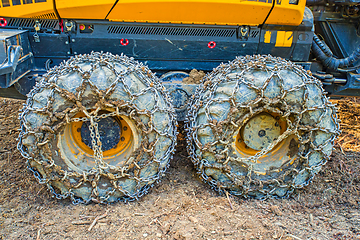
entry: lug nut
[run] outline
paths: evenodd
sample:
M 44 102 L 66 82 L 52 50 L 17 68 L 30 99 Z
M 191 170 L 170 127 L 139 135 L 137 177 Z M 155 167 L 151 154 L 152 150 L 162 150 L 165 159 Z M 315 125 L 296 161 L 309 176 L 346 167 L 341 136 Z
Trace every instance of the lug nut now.
M 266 134 L 265 130 L 260 130 L 258 133 L 259 137 L 262 137 L 266 135 Z

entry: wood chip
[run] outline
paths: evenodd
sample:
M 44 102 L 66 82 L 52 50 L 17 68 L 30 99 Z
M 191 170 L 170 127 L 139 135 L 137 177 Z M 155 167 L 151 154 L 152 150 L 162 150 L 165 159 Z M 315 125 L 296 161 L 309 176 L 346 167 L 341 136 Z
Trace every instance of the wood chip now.
M 201 233 L 207 232 L 207 229 L 201 225 L 200 224 L 197 226 L 197 230 Z M 226 236 L 225 232 L 224 233 Z
M 271 212 L 277 215 L 277 216 L 281 216 L 282 214 L 282 213 L 278 206 L 273 205 L 272 204 L 269 208 Z
M 74 225 L 85 225 L 93 223 L 92 222 L 88 220 L 78 220 L 80 221 L 76 221 L 70 222 Z
M 230 199 L 229 194 L 226 190 L 225 192 L 226 196 L 230 206 L 231 210 L 234 210 Z
M 143 213 L 134 213 L 135 216 L 145 216 L 147 214 Z
M 194 223 L 198 223 L 198 221 L 195 217 L 191 216 L 190 215 L 189 220 Z
M 164 215 L 168 215 L 170 213 L 179 209 L 179 207 L 174 208 L 176 209 L 172 209 L 166 212 L 162 213 L 159 214 L 152 217 L 153 218 L 157 218 Z
M 92 231 L 90 230 L 94 227 L 98 220 L 99 220 L 106 217 L 109 211 L 109 209 L 107 209 L 105 213 L 103 215 L 99 216 L 96 217 L 88 229 L 88 231 Z
M 117 231 L 118 232 L 119 232 L 124 228 L 125 224 L 125 222 L 124 222 Z
M 290 237 L 296 240 L 304 240 L 300 238 L 291 234 L 287 234 L 286 237 Z
M 156 206 L 158 201 L 160 200 L 161 196 L 159 196 L 154 203 L 154 206 Z
M 37 237 L 36 240 L 40 240 L 40 236 L 41 230 L 40 228 L 37 233 Z

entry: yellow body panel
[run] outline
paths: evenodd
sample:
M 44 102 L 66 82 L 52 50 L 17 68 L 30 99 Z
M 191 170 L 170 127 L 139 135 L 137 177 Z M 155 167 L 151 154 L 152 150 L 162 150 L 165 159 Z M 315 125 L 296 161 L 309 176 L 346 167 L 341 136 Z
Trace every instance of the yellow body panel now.
M 29 18 L 36 18 L 55 19 L 57 18 L 55 14 L 54 9 L 53 2 L 50 0 L 48 0 L 45 2 L 32 3 L 24 4 L 23 1 L 20 1 L 20 5 L 13 5 L 13 1 L 9 0 L 9 6 L 5 4 L 4 5 L 4 1 L 0 1 L 0 16 L 5 17 Z
M 266 24 L 282 25 L 300 25 L 302 21 L 305 9 L 306 4 L 306 0 L 299 0 L 299 1 L 298 5 L 289 4 L 289 2 L 288 1 L 280 0 L 280 4 L 275 4 L 274 8 L 268 18 L 266 22 Z
M 116 0 L 55 0 L 56 5 L 56 9 L 59 14 L 60 18 L 69 19 L 108 19 L 111 21 L 165 23 L 204 24 L 231 25 L 251 25 L 255 26 L 261 24 L 266 20 L 266 24 L 285 25 L 299 25 L 302 21 L 306 0 L 299 0 L 299 5 L 289 4 L 288 0 L 276 0 L 273 10 L 269 16 L 267 15 L 273 6 L 273 0 L 189 0 L 119 0 L 114 7 Z M 14 6 L 12 0 L 9 0 L 9 5 L 4 7 L 1 0 L 0 16 L 7 17 L 32 18 L 56 18 L 52 0 L 46 0 L 46 2 L 23 4 Z
M 230 25 L 258 25 L 263 23 L 273 4 L 272 1 L 263 2 L 261 1 L 237 0 L 177 0 L 173 1 L 165 0 L 120 0 L 108 16 L 108 19 L 113 21 L 138 22 L 157 22 L 168 23 L 207 24 Z M 299 5 L 291 5 L 287 2 L 278 0 L 274 8 L 275 12 L 270 15 L 266 22 L 268 24 L 293 25 L 299 25 L 302 21 L 306 0 L 300 0 Z
M 61 18 L 70 19 L 105 19 L 105 18 L 115 3 L 115 0 L 56 0 L 56 7 L 59 14 Z
M 291 31 L 277 31 L 277 34 L 275 47 L 290 47 L 292 46 L 293 36 L 293 32 Z
M 271 36 L 272 32 L 270 31 L 266 31 L 264 35 L 264 43 L 270 43 L 271 41 Z
M 240 24 L 249 25 L 257 25 L 263 23 L 272 6 L 272 3 L 257 2 L 251 1 L 227 0 L 177 0 L 173 1 L 165 0 L 142 0 L 138 1 L 130 0 L 123 0 L 118 2 L 107 18 L 112 21 L 139 22 L 153 22 L 170 23 L 203 24 L 236 25 Z

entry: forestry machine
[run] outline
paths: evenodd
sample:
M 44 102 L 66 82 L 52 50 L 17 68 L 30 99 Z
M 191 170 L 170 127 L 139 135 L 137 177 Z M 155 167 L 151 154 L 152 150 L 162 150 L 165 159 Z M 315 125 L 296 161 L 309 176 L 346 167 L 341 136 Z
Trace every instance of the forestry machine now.
M 2 46 L 0 50 L 0 97 L 27 99 L 20 113 L 20 129 L 18 149 L 27 160 L 29 168 L 41 184 L 45 184 L 56 198 L 70 198 L 74 204 L 91 202 L 108 203 L 120 200 L 128 201 L 138 199 L 163 176 L 174 154 L 179 126 L 177 121 L 183 122 L 186 137 L 188 154 L 199 177 L 217 191 L 245 197 L 263 199 L 271 197 L 287 197 L 296 189 L 307 185 L 330 156 L 339 127 L 335 106 L 329 101 L 329 97 L 360 96 L 360 0 L 102 0 L 0 0 L 0 35 Z

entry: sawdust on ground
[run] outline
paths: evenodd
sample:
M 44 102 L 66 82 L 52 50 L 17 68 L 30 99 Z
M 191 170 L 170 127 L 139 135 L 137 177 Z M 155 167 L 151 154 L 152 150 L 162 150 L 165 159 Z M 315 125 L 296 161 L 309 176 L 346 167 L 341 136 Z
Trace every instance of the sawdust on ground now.
M 158 184 L 145 196 L 136 202 L 102 205 L 94 204 L 73 206 L 69 200 L 58 200 L 53 198 L 44 185 L 40 185 L 26 168 L 26 161 L 20 154 L 16 148 L 19 124 L 17 116 L 23 101 L 4 99 L 0 99 L 0 239 L 283 239 L 360 239 L 360 143 L 359 139 L 360 115 L 360 99 L 344 99 L 335 101 L 340 107 L 339 116 L 342 120 L 342 134 L 337 141 L 331 158 L 309 186 L 298 190 L 288 199 L 272 199 L 263 201 L 233 197 L 220 196 L 206 185 L 199 181 L 187 156 L 183 133 L 179 135 L 180 142 L 173 162 L 162 182 Z

